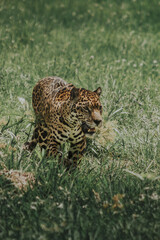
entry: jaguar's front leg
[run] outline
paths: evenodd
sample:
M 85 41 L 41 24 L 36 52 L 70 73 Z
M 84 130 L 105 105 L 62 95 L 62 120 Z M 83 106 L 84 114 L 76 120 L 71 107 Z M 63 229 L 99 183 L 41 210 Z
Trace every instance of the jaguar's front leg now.
M 31 153 L 36 146 L 38 142 L 38 133 L 39 127 L 40 126 L 36 125 L 33 131 L 33 133 L 32 138 L 30 142 L 29 141 L 24 143 L 24 149 L 30 151 Z
M 60 151 L 60 144 L 56 139 L 52 137 L 52 139 L 50 139 L 49 143 L 46 150 L 47 157 L 50 157 L 51 156 L 60 158 L 62 155 L 62 153 Z
M 37 120 L 33 133 L 32 138 L 30 142 L 26 142 L 24 145 L 24 149 L 26 150 L 33 151 L 34 148 L 36 147 L 37 143 L 40 145 L 41 149 L 44 148 L 46 149 L 47 139 L 48 134 L 47 131 L 48 131 L 46 123 L 42 120 L 40 121 L 42 122 L 38 121 Z
M 66 159 L 64 165 L 69 169 L 71 167 L 75 168 L 80 161 L 81 157 L 82 157 L 86 147 L 86 138 L 80 127 L 79 131 L 72 134 L 69 139 L 70 143 L 70 147 L 68 155 L 68 159 Z

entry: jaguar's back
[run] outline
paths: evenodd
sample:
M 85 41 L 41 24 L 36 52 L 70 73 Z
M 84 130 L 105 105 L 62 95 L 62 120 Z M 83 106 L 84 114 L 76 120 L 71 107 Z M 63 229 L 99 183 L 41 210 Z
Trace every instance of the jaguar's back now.
M 68 84 L 61 78 L 54 76 L 56 77 L 50 77 L 44 78 L 38 82 L 35 86 L 33 90 L 32 99 L 32 104 L 36 115 L 42 115 L 45 110 L 47 106 L 50 101 L 54 101 L 54 98 L 58 91 L 62 89 L 64 89 L 62 88 Z

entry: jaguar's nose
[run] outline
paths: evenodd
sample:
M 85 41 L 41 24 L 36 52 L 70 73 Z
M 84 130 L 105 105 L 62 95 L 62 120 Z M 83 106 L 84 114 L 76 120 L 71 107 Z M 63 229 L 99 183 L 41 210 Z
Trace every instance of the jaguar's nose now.
M 101 125 L 102 121 L 103 120 L 94 120 L 94 121 L 97 126 Z

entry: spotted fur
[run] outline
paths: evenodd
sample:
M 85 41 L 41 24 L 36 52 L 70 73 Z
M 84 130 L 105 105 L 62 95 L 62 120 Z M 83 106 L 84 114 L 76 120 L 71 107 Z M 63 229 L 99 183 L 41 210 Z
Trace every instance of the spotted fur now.
M 35 127 L 31 141 L 25 144 L 27 149 L 31 151 L 36 147 L 37 143 L 40 145 L 41 149 L 46 149 L 47 156 L 60 156 L 60 145 L 67 141 L 71 142 L 69 151 L 68 156 L 64 163 L 68 168 L 72 165 L 75 166 L 77 165 L 77 161 L 81 158 L 86 147 L 86 134 L 91 134 L 95 132 L 95 126 L 101 126 L 102 120 L 102 107 L 99 98 L 101 91 L 100 86 L 97 90 L 93 91 L 86 90 L 82 88 L 77 88 L 72 84 L 68 84 L 62 79 L 58 77 L 49 77 L 41 80 L 36 84 L 33 90 L 32 101 L 33 107 L 35 114 L 36 118 L 36 122 Z

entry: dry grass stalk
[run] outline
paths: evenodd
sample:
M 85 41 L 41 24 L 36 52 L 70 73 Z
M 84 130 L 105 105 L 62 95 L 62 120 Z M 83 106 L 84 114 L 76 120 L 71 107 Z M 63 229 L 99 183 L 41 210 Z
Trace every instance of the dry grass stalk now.
M 0 176 L 5 176 L 6 179 L 12 182 L 13 185 L 20 190 L 22 190 L 26 191 L 29 185 L 32 189 L 33 187 L 34 182 L 35 184 L 35 179 L 34 175 L 30 172 L 24 172 L 17 170 L 10 169 L 12 170 L 10 170 L 4 169 L 0 171 Z

